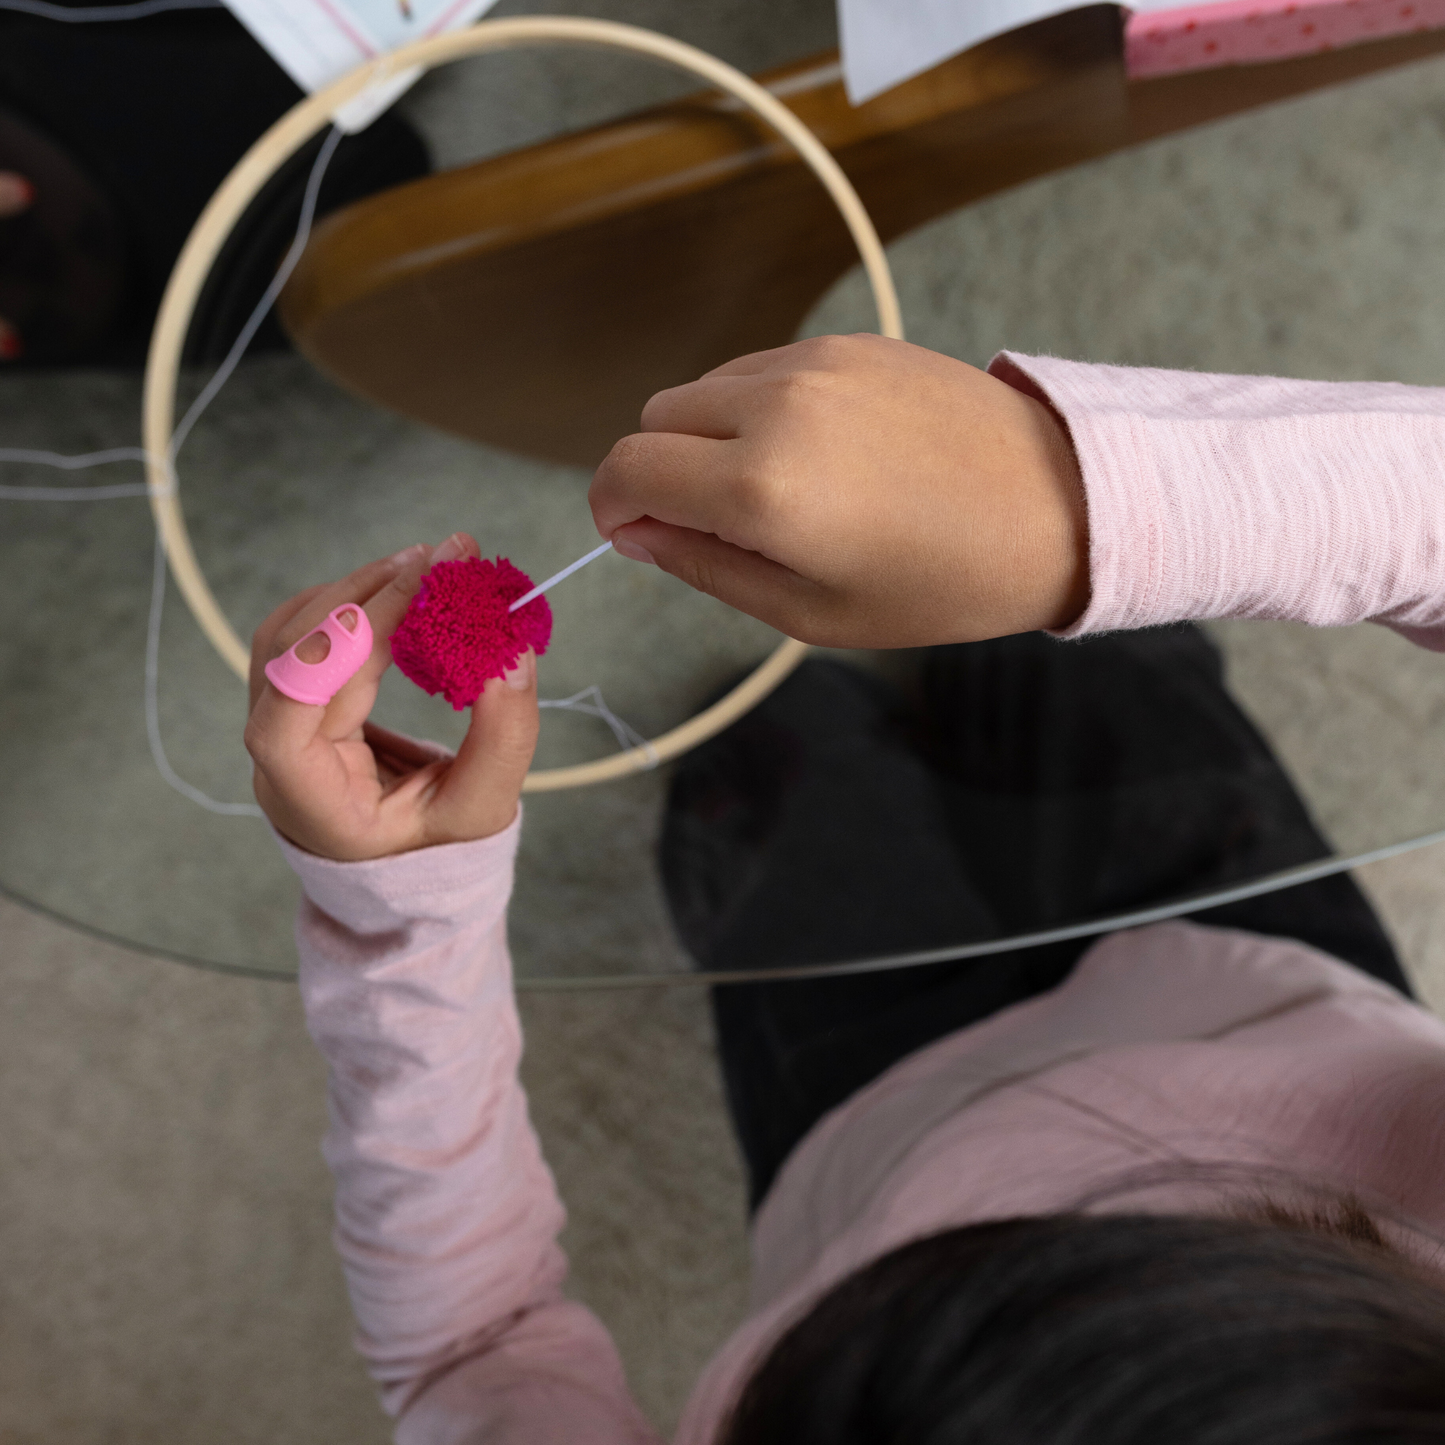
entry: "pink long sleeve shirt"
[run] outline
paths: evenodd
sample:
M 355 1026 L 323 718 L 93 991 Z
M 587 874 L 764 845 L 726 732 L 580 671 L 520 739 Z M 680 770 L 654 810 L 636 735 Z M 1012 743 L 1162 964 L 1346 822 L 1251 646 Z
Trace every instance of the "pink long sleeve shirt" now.
M 755 1220 L 752 1312 L 700 1378 L 675 1437 L 688 1445 L 711 1443 L 743 1381 L 780 1332 L 836 1281 L 907 1240 L 972 1221 L 1057 1210 L 1229 1209 L 1267 1182 L 1275 1194 L 1318 1188 L 1359 1195 L 1407 1250 L 1436 1262 L 1445 1228 L 1445 1024 L 1385 986 L 1303 944 L 1172 922 L 1101 939 L 1060 987 L 947 1037 L 901 1061 L 818 1123 L 785 1164 Z M 336 864 L 283 845 L 306 890 L 298 927 L 302 993 L 312 1034 L 330 1062 L 331 1125 L 323 1147 L 337 1181 L 336 1234 L 358 1322 L 358 1342 L 405 1445 L 618 1445 L 659 1439 L 633 1402 L 604 1325 L 562 1293 L 566 1266 L 556 1239 L 565 1218 L 516 1078 L 521 1042 L 504 927 L 520 819 L 497 837 L 364 863 Z M 1132 370 L 1002 354 L 993 372 L 1049 401 L 1067 422 L 1081 460 L 1090 516 L 1092 598 L 1073 635 L 1187 618 L 1288 617 L 1326 626 L 1380 620 L 1425 646 L 1445 651 L 1445 390 Z

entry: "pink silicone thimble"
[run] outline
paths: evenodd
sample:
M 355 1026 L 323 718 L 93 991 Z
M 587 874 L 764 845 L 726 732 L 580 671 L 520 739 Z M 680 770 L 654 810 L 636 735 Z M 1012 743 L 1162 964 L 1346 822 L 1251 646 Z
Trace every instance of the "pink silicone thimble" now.
M 264 669 L 266 677 L 284 695 L 303 704 L 325 706 L 354 675 L 371 655 L 373 635 L 366 613 L 358 604 L 347 604 L 336 609 L 321 623 L 284 654 L 270 661 Z M 330 641 L 330 649 L 324 660 L 313 664 L 302 661 L 297 655 L 297 648 L 310 637 L 323 632 Z M 348 631 L 339 619 L 348 613 L 356 617 L 355 631 Z

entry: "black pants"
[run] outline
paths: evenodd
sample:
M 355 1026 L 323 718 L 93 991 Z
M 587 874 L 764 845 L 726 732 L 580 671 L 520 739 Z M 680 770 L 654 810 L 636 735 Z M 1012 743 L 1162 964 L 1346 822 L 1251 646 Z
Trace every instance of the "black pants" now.
M 1197 628 L 1182 627 L 1063 643 L 1038 634 L 931 650 L 911 701 L 872 676 L 833 661 L 810 660 L 754 712 L 683 761 L 672 787 L 660 850 L 663 879 L 676 927 L 700 969 L 726 970 L 834 961 L 999 937 L 1184 897 L 1324 856 L 1331 850 L 1266 743 L 1224 689 L 1219 653 Z M 914 1050 L 1063 981 L 1092 938 L 973 959 L 859 976 L 717 987 L 712 998 L 728 1097 L 758 1205 L 787 1154 L 822 1115 Z M 1410 993 L 1410 986 L 1373 910 L 1347 875 L 1196 913 L 1197 921 L 1300 939 Z

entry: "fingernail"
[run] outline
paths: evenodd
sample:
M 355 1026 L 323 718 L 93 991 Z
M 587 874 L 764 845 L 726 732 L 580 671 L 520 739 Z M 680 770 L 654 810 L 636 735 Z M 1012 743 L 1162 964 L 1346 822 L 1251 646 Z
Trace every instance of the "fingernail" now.
M 391 556 L 386 560 L 400 567 L 416 559 L 424 553 L 426 545 L 418 543 L 401 550 Z
M 648 564 L 656 565 L 655 558 L 644 548 L 634 542 L 619 538 L 613 538 L 613 544 L 614 550 L 629 559 Z
M 533 652 L 528 649 L 518 660 L 514 667 L 504 673 L 504 683 L 515 690 L 525 690 L 531 686 L 535 675 L 535 658 Z
M 454 533 L 443 542 L 434 552 L 432 558 L 433 563 L 456 560 L 465 555 L 467 550 L 465 542 L 460 533 Z

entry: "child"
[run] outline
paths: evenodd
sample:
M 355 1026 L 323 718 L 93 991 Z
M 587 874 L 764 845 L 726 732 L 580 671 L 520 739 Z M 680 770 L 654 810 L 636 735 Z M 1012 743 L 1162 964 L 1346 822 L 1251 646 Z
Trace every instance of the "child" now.
M 987 374 L 899 342 L 829 337 L 746 358 L 656 398 L 596 475 L 591 504 L 602 536 L 806 642 L 933 647 L 916 707 L 837 663 L 810 663 L 737 727 L 682 762 L 668 808 L 661 863 L 675 921 L 701 968 L 836 960 L 1045 926 L 1288 866 L 1327 849 L 1267 748 L 1223 691 L 1217 657 L 1194 629 L 1136 630 L 1209 617 L 1285 617 L 1328 626 L 1372 619 L 1445 651 L 1445 391 L 1127 370 L 1003 354 Z M 699 1445 L 871 1442 L 1421 1442 L 1445 1439 L 1445 1124 L 1445 1026 L 1416 1004 L 1388 942 L 1355 885 L 1340 877 L 1182 922 L 959 964 L 714 991 L 720 1054 L 753 1188 L 754 1312 L 700 1379 L 676 1438 Z M 389 637 L 428 564 L 476 550 L 461 536 L 391 558 L 291 600 L 258 630 L 249 729 L 258 795 L 303 883 L 301 987 L 313 1035 L 331 1063 L 332 1126 L 324 1149 L 337 1181 L 337 1233 L 366 1357 L 403 1442 L 652 1442 L 602 1324 L 562 1294 L 561 1206 L 527 1120 L 504 930 L 521 786 L 537 730 L 533 660 L 487 686 L 456 757 L 369 724 L 384 646 L 324 709 L 286 700 L 259 670 L 340 605 L 363 606 L 377 638 Z

